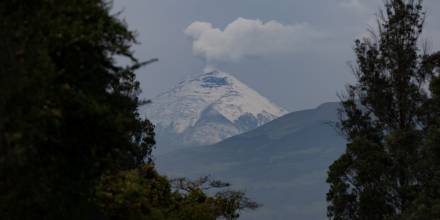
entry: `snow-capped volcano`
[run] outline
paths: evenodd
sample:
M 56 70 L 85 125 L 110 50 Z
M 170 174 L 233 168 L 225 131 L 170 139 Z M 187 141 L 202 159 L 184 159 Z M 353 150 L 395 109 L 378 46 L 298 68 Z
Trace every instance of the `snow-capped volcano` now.
M 246 85 L 230 74 L 218 71 L 213 71 L 186 80 L 180 83 L 175 87 L 169 91 L 161 94 L 152 100 L 152 103 L 145 106 L 143 111 L 147 118 L 151 120 L 156 126 L 157 138 L 158 145 L 162 145 L 165 141 L 167 145 L 202 145 L 215 143 L 232 136 L 251 130 L 285 114 L 287 112 L 280 107 L 272 103 L 267 99 Z

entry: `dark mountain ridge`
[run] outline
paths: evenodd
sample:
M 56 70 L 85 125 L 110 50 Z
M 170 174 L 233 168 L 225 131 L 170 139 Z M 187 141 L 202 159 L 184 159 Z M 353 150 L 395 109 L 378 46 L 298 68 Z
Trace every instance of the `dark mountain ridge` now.
M 325 182 L 328 166 L 341 155 L 345 147 L 345 141 L 330 124 L 337 121 L 337 115 L 338 103 L 325 103 L 318 108 L 290 113 L 249 132 L 232 137 L 214 145 L 190 148 L 169 153 L 158 157 L 158 169 L 171 177 L 187 176 L 195 178 L 206 175 L 228 181 L 239 189 L 245 189 L 248 194 L 264 206 L 255 212 L 244 214 L 241 219 L 284 219 L 313 220 L 326 219 L 326 203 L 325 197 L 328 187 Z

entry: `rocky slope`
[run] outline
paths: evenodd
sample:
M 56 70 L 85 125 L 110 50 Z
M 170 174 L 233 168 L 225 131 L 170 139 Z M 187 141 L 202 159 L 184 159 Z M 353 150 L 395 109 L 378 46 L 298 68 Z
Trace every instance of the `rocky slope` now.
M 152 99 L 152 103 L 145 106 L 140 111 L 156 125 L 158 148 L 162 151 L 169 151 L 174 147 L 207 145 L 216 143 L 225 139 L 245 132 L 254 129 L 287 113 L 287 112 L 264 97 L 240 81 L 231 74 L 218 71 L 214 71 L 190 78 L 180 83 L 169 91 L 163 93 Z

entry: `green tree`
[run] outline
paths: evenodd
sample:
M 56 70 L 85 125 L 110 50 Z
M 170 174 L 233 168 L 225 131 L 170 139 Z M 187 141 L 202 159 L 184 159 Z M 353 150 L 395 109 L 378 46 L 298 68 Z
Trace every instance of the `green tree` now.
M 402 217 L 402 213 L 414 208 L 417 199 L 425 188 L 420 175 L 425 150 L 426 130 L 428 125 L 427 114 L 436 111 L 426 106 L 432 98 L 426 88 L 432 77 L 436 75 L 436 64 L 439 56 L 424 53 L 419 47 L 419 39 L 422 32 L 425 16 L 422 6 L 422 1 L 406 0 L 387 0 L 385 4 L 385 9 L 378 20 L 378 34 L 371 37 L 356 41 L 355 51 L 358 63 L 353 69 L 357 80 L 356 84 L 348 86 L 347 95 L 342 98 L 341 120 L 340 127 L 348 141 L 346 152 L 330 166 L 327 181 L 331 186 L 327 195 L 328 205 L 328 218 L 333 219 L 363 219 L 367 220 L 394 219 Z M 425 165 L 431 167 L 432 163 L 437 158 Z
M 96 187 L 96 194 L 93 198 L 95 202 L 109 219 L 165 219 L 167 213 L 170 209 L 172 202 L 172 197 L 171 186 L 167 179 L 159 175 L 154 171 L 154 167 L 150 165 L 146 165 L 135 169 L 124 171 L 120 171 L 114 174 L 103 175 Z
M 110 219 L 119 219 L 138 220 L 142 219 L 157 220 L 167 219 L 168 220 L 214 220 L 220 217 L 230 220 L 238 219 L 240 212 L 245 209 L 255 209 L 260 206 L 248 198 L 242 192 L 229 190 L 229 184 L 218 181 L 213 181 L 206 177 L 191 181 L 184 178 L 175 179 L 170 181 L 158 174 L 151 165 L 146 165 L 133 170 L 119 172 L 115 175 L 104 175 L 97 187 L 95 201 Z
M 422 106 L 423 118 L 422 122 L 423 126 L 424 141 L 421 144 L 420 154 L 422 159 L 416 163 L 418 182 L 420 186 L 420 190 L 411 208 L 407 210 L 403 213 L 404 219 L 411 220 L 440 219 L 440 75 L 440 51 L 430 56 L 425 60 L 426 68 L 435 73 L 432 78 L 430 84 L 430 90 L 431 98 Z
M 150 155 L 154 144 L 153 124 L 139 116 L 137 109 L 144 102 L 138 98 L 140 92 L 139 83 L 135 78 L 135 70 L 157 59 L 141 62 L 136 59 L 130 49 L 136 43 L 135 36 L 117 16 L 110 14 L 111 3 L 103 0 L 74 0 L 70 1 L 40 0 L 30 1 L 20 0 L 0 1 L 0 100 L 0 217 L 7 220 L 20 219 L 150 219 L 192 219 L 192 217 L 180 218 L 188 209 L 198 214 L 207 213 L 210 217 L 202 217 L 198 219 L 213 219 L 224 214 L 217 211 L 224 204 L 215 202 L 237 198 L 241 201 L 247 201 L 243 195 L 239 197 L 227 195 L 220 199 L 208 196 L 202 189 L 195 189 L 186 195 L 173 190 L 170 181 L 155 172 Z M 242 206 L 234 206 L 226 212 L 236 215 Z M 129 60 L 129 66 L 118 65 L 117 59 Z
M 139 83 L 135 81 L 134 70 L 143 65 L 133 57 L 130 48 L 135 41 L 134 34 L 126 28 L 125 24 L 109 14 L 109 5 L 99 0 L 83 0 L 67 1 L 41 0 L 33 1 L 14 0 L 0 2 L 1 48 L 4 52 L 0 57 L 1 74 L 0 83 L 1 104 L 0 141 L 1 146 L 0 163 L 1 182 L 0 210 L 2 218 L 31 219 L 71 218 L 72 213 L 85 213 L 89 209 L 88 200 L 94 185 L 104 171 L 130 169 L 144 163 L 144 158 L 148 157 L 154 143 L 153 136 L 153 126 L 146 120 L 141 119 L 136 111 L 141 101 L 136 97 L 139 92 Z M 126 57 L 132 61 L 132 65 L 125 67 L 115 64 L 115 56 Z
M 253 201 L 244 195 L 245 193 L 228 189 L 231 184 L 216 180 L 212 180 L 207 177 L 202 177 L 194 181 L 190 181 L 185 178 L 181 178 L 172 180 L 174 190 L 179 200 L 178 204 L 187 204 L 180 209 L 184 212 L 179 211 L 174 215 L 180 218 L 176 219 L 216 219 L 221 217 L 227 220 L 234 220 L 240 218 L 240 211 L 245 210 L 254 210 L 261 206 L 261 205 Z M 214 196 L 206 196 L 212 194 Z

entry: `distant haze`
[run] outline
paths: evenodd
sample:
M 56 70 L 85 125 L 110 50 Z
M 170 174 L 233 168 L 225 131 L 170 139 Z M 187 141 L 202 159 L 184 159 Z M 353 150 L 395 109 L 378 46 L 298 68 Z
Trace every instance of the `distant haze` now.
M 375 26 L 375 15 L 383 4 L 383 0 L 279 0 L 275 1 L 265 0 L 150 0 L 142 1 L 114 0 L 114 12 L 124 10 L 121 15 L 132 29 L 137 30 L 140 44 L 135 47 L 137 56 L 143 60 L 158 57 L 160 61 L 144 68 L 138 73 L 144 93 L 142 97 L 151 98 L 162 92 L 167 90 L 189 75 L 202 73 L 205 67 L 209 64 L 224 71 L 232 73 L 241 80 L 271 100 L 289 110 L 297 110 L 316 106 L 324 102 L 337 100 L 337 93 L 343 91 L 345 85 L 354 79 L 346 62 L 354 60 L 352 49 L 354 39 L 366 36 L 366 29 Z M 425 7 L 428 12 L 425 35 L 432 49 L 440 48 L 440 0 L 425 0 Z
M 247 133 L 232 137 L 212 146 L 192 147 L 157 156 L 156 163 L 158 170 L 170 177 L 186 176 L 192 178 L 207 175 L 230 182 L 234 188 L 245 190 L 248 196 L 264 205 L 257 210 L 250 212 L 244 212 L 239 220 L 284 220 L 288 219 L 303 220 L 319 220 L 326 219 L 326 193 L 328 189 L 326 182 L 326 174 L 329 164 L 340 156 L 344 150 L 345 142 L 342 136 L 338 135 L 335 129 L 330 125 L 337 120 L 337 113 L 338 103 L 325 103 L 318 108 L 291 113 L 277 119 Z

